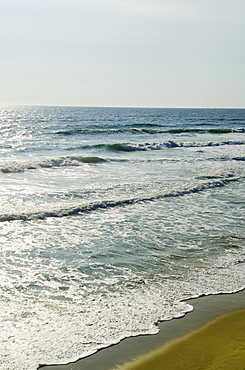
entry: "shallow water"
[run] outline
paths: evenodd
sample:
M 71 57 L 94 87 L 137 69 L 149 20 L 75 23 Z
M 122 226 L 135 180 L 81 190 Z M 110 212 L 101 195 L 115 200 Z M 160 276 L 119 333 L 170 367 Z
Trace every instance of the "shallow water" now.
M 245 110 L 207 109 L 169 109 L 30 107 L 2 107 L 1 113 L 0 168 L 1 190 L 0 221 L 1 308 L 0 323 L 2 342 L 0 361 L 1 369 L 36 369 L 39 363 L 64 363 L 86 355 L 128 336 L 159 331 L 156 324 L 159 320 L 180 316 L 193 308 L 180 299 L 211 293 L 236 291 L 245 286 L 244 186 Z

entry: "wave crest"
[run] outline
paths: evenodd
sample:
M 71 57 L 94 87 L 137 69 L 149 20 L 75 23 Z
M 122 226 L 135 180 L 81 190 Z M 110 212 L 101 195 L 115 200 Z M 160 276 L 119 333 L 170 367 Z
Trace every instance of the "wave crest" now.
M 50 158 L 38 160 L 21 161 L 19 162 L 15 161 L 7 162 L 0 166 L 0 171 L 3 173 L 19 173 L 24 172 L 27 170 L 33 170 L 43 168 L 67 167 L 72 166 L 79 166 L 86 163 L 89 164 L 95 164 L 108 161 L 100 157 L 92 156 L 87 157 L 73 156 L 68 157 Z
M 182 196 L 194 193 L 198 193 L 205 190 L 209 189 L 222 187 L 228 184 L 232 181 L 238 181 L 244 177 L 233 177 L 230 175 L 222 179 L 215 175 L 212 181 L 198 181 L 192 184 L 181 187 L 160 193 L 149 196 L 144 196 L 127 199 L 111 200 L 106 200 L 98 201 L 93 203 L 77 205 L 76 206 L 72 205 L 69 207 L 65 207 L 57 209 L 49 210 L 40 210 L 33 212 L 20 213 L 16 212 L 7 213 L 0 215 L 0 222 L 21 220 L 24 221 L 28 221 L 36 219 L 43 219 L 51 217 L 59 218 L 64 217 L 77 215 L 102 209 L 106 209 L 136 204 L 142 202 L 154 201 L 159 199 Z
M 174 128 L 166 130 L 162 128 L 157 124 L 150 124 L 144 123 L 146 124 L 134 124 L 129 127 L 113 128 L 92 128 L 90 129 L 86 128 L 82 129 L 76 128 L 78 129 L 71 129 L 60 131 L 56 131 L 55 134 L 62 135 L 66 135 L 91 134 L 89 135 L 108 133 L 121 133 L 126 132 L 137 133 L 156 134 L 160 134 L 164 133 L 169 134 L 195 133 L 208 133 L 215 134 L 238 133 L 245 133 L 245 128 L 228 128 L 224 127 L 211 129 L 195 128 Z M 151 128 L 153 127 L 159 127 L 157 128 Z
M 209 142 L 181 142 L 169 141 L 157 143 L 137 143 L 139 144 L 120 143 L 108 145 L 108 149 L 115 151 L 128 151 L 126 152 L 135 151 L 144 151 L 157 150 L 161 150 L 169 148 L 180 148 L 205 147 L 209 147 L 213 146 L 214 147 L 218 146 L 231 145 L 244 145 L 245 141 L 239 141 L 227 140 L 229 141 Z

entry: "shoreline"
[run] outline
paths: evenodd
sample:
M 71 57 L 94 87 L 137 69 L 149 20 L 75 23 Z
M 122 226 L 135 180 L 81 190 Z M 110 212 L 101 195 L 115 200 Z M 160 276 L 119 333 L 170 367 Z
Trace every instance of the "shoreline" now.
M 185 369 L 192 370 L 203 369 L 216 370 L 220 369 L 227 370 L 233 369 L 240 370 L 245 370 L 245 309 L 226 314 L 219 317 L 198 329 L 182 337 L 169 342 L 161 347 L 122 366 L 117 367 L 113 370 L 147 370 L 151 369 L 158 370 L 174 370 Z
M 175 339 L 178 339 L 199 329 L 219 317 L 245 308 L 245 289 L 232 293 L 225 293 L 215 294 L 182 300 L 193 306 L 193 310 L 182 317 L 164 321 L 158 324 L 160 331 L 158 334 L 150 335 L 142 335 L 126 338 L 117 344 L 104 348 L 89 356 L 79 359 L 78 361 L 69 363 L 65 365 L 41 365 L 36 369 L 51 370 L 111 370 L 127 364 L 144 355 L 159 348 Z

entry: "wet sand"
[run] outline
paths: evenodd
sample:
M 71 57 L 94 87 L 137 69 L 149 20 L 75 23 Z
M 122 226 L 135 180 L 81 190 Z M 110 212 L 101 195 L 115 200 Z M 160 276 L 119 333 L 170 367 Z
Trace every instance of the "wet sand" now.
M 245 309 L 244 309 L 220 317 L 201 328 L 179 339 L 174 340 L 158 349 L 124 366 L 117 367 L 117 370 L 177 370 L 181 369 L 196 370 L 200 369 L 219 370 L 245 370 Z
M 180 338 L 198 329 L 223 315 L 231 313 L 238 310 L 245 309 L 245 290 L 231 294 L 221 294 L 206 296 L 185 301 L 193 306 L 194 310 L 181 318 L 163 322 L 159 324 L 160 332 L 155 335 L 144 335 L 125 339 L 118 344 L 99 351 L 93 355 L 82 359 L 76 362 L 65 365 L 58 365 L 42 366 L 42 370 L 111 370 L 130 362 L 137 358 L 157 349 L 176 338 Z M 227 331 L 229 330 L 227 325 Z

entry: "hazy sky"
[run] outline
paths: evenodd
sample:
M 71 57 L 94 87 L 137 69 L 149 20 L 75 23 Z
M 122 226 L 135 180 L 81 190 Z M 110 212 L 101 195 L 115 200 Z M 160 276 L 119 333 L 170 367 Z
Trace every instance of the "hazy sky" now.
M 245 107 L 245 0 L 0 0 L 0 104 L 103 106 L 189 107 Z

